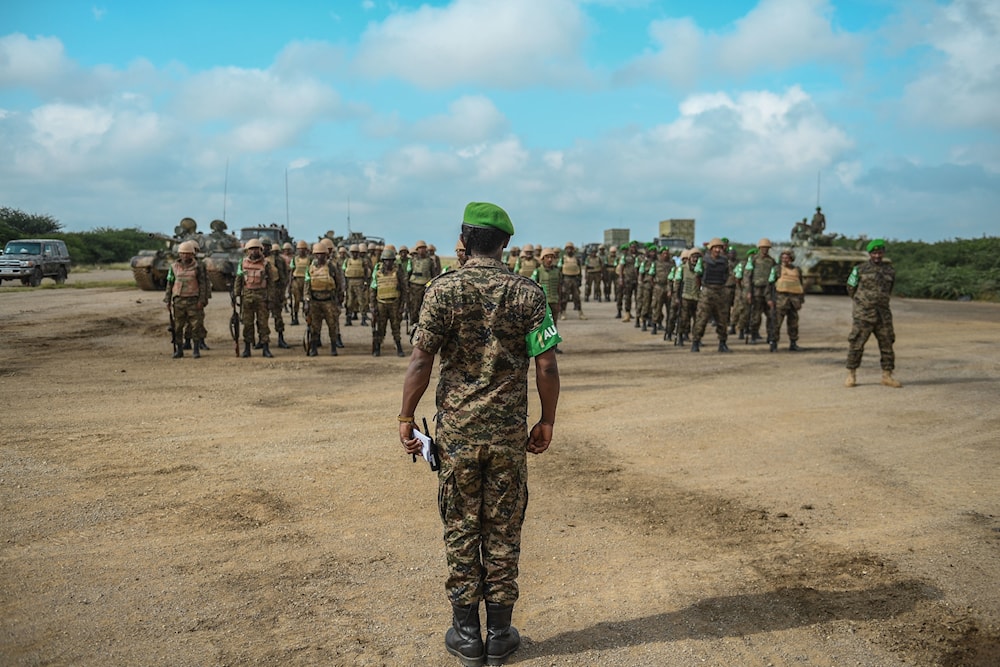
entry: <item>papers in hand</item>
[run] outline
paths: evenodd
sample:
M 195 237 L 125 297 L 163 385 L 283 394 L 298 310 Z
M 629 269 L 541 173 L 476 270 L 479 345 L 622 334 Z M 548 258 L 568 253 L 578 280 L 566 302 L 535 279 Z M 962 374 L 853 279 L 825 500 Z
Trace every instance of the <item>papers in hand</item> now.
M 412 431 L 414 437 L 420 441 L 422 446 L 421 454 L 427 462 L 433 465 L 436 463 L 432 447 L 432 439 L 415 428 Z

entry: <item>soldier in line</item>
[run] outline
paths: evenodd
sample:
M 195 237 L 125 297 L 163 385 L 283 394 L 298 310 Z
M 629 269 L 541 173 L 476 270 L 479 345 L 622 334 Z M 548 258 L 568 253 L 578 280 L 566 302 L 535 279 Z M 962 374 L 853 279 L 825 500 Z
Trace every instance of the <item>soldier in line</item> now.
M 353 320 L 357 318 L 359 313 L 362 313 L 362 326 L 366 325 L 367 303 L 366 286 L 371 277 L 365 259 L 361 256 L 360 244 L 352 244 L 349 249 L 350 255 L 343 265 L 343 272 L 347 281 L 345 325 L 351 326 Z
M 313 247 L 313 259 L 304 277 L 304 290 L 305 312 L 310 335 L 307 356 L 317 356 L 321 340 L 322 324 L 327 324 L 331 347 L 330 356 L 338 356 L 340 295 L 345 291 L 342 275 L 335 264 L 329 262 L 327 258 L 331 254 L 330 247 L 322 243 L 315 243 Z
M 519 593 L 517 582 L 521 529 L 527 508 L 527 453 L 543 453 L 550 445 L 559 393 L 559 377 L 555 353 L 551 349 L 559 341 L 541 289 L 535 284 L 504 269 L 501 259 L 503 248 L 514 231 L 507 213 L 495 205 L 475 202 L 466 207 L 461 234 L 471 256 L 464 269 L 446 274 L 429 285 L 404 383 L 399 420 L 399 439 L 408 455 L 421 451 L 421 443 L 413 434 L 415 411 L 430 381 L 436 354 L 441 355 L 436 411 L 436 433 L 440 458 L 438 505 L 442 519 L 448 567 L 447 594 L 454 615 L 445 637 L 446 649 L 467 665 L 499 665 L 520 646 L 520 636 L 510 622 Z M 533 359 L 541 409 L 538 423 L 528 429 L 527 373 Z M 482 636 L 479 613 L 481 601 L 486 603 L 486 638 Z
M 604 265 L 604 259 L 602 255 L 604 251 L 604 246 L 600 246 L 597 252 L 592 252 L 587 255 L 585 259 L 585 276 L 584 301 L 589 302 L 592 295 L 597 302 L 601 302 L 602 281 L 602 277 Z
M 288 266 L 280 252 L 280 247 L 273 246 L 270 238 L 265 237 L 261 240 L 266 261 L 274 267 L 278 277 L 272 295 L 272 300 L 269 306 L 271 317 L 274 323 L 274 328 L 278 335 L 278 347 L 284 349 L 290 348 L 284 338 L 284 326 L 283 313 L 284 299 L 287 292 L 289 280 L 289 271 Z
M 300 324 L 299 315 L 304 299 L 305 277 L 311 261 L 309 255 L 309 246 L 303 239 L 296 243 L 296 254 L 290 259 L 290 269 L 292 304 L 291 325 L 295 326 Z
M 190 328 L 194 336 L 191 355 L 199 359 L 203 334 L 198 324 L 199 316 L 203 322 L 204 310 L 210 297 L 211 290 L 205 265 L 196 259 L 196 244 L 191 241 L 184 241 L 178 248 L 179 259 L 170 266 L 166 280 L 166 289 L 164 300 L 172 310 L 174 319 L 175 341 L 186 328 Z M 181 342 L 174 342 L 173 358 L 182 358 L 184 346 Z
M 562 305 L 560 301 L 561 288 L 564 277 L 555 260 L 557 252 L 555 248 L 547 248 L 542 250 L 541 265 L 533 272 L 531 279 L 538 283 L 545 294 L 547 305 L 551 313 L 551 317 L 554 321 L 560 318 L 560 309 Z M 559 354 L 563 354 L 557 344 L 553 350 Z
M 533 244 L 526 244 L 521 248 L 521 253 L 514 267 L 513 272 L 525 277 L 530 278 L 533 273 L 540 265 L 539 259 L 534 256 L 535 251 Z
M 468 258 L 465 246 L 460 237 L 456 244 L 455 251 L 458 264 L 458 268 L 462 268 L 466 263 Z
M 199 350 L 199 354 L 194 356 L 198 357 L 201 350 L 210 350 L 209 346 L 204 342 L 207 335 L 207 330 L 205 326 L 205 308 L 196 309 L 194 319 L 187 324 L 184 329 L 184 340 L 183 349 L 188 350 L 192 350 L 192 340 L 196 341 L 197 349 Z M 201 250 L 197 241 L 191 240 L 195 260 L 202 268 L 206 268 L 206 280 L 208 283 L 208 300 L 210 300 L 212 295 L 211 281 L 207 276 L 207 269 L 202 260 L 197 257 Z
M 435 261 L 430 255 L 427 243 L 422 240 L 418 240 L 413 250 L 415 254 L 410 259 L 410 266 L 408 290 L 409 313 L 410 321 L 415 324 L 419 319 L 419 315 L 422 305 L 426 286 L 439 273 L 436 269 Z
M 895 278 L 894 267 L 884 262 L 885 242 L 878 238 L 868 243 L 869 261 L 854 267 L 847 281 L 847 290 L 853 301 L 852 328 L 849 337 L 849 348 L 847 358 L 848 376 L 844 385 L 853 388 L 856 384 L 856 369 L 860 366 L 865 344 L 872 333 L 876 336 L 880 351 L 880 363 L 882 370 L 882 385 L 900 389 L 901 383 L 893 377 L 895 359 L 893 345 L 895 339 L 890 304 L 890 300 Z
M 688 250 L 686 261 L 681 265 L 681 282 L 679 298 L 679 320 L 677 326 L 677 333 L 674 344 L 683 347 L 689 338 L 692 328 L 692 323 L 696 313 L 700 290 L 700 278 L 694 269 L 701 260 L 701 251 L 696 247 Z
M 636 305 L 637 315 L 635 327 L 641 326 L 641 330 L 645 332 L 651 324 L 652 302 L 653 283 L 656 258 L 656 246 L 650 242 L 646 247 L 645 254 L 641 256 L 641 260 L 637 272 L 637 294 Z
M 767 307 L 766 294 L 768 287 L 771 270 L 776 264 L 774 258 L 768 255 L 772 245 L 769 239 L 761 238 L 757 245 L 757 254 L 748 258 L 744 271 L 744 278 L 747 294 L 747 300 L 750 310 L 749 329 L 750 343 L 754 344 L 760 341 L 760 331 L 762 315 L 766 317 L 767 323 L 767 331 L 771 332 L 773 328 L 772 314 Z
M 735 334 L 736 332 L 734 323 L 733 310 L 736 294 L 736 289 L 737 279 L 735 273 L 735 269 L 739 262 L 737 250 L 729 246 L 729 241 L 724 236 L 721 240 L 726 244 L 726 254 L 729 266 L 729 277 L 726 284 L 727 290 L 727 312 L 729 315 L 729 334 Z
M 773 268 L 770 281 L 771 285 L 771 293 L 768 300 L 768 308 L 773 308 L 776 316 L 772 351 L 776 351 L 780 338 L 781 327 L 787 316 L 787 330 L 790 342 L 789 351 L 800 351 L 797 341 L 799 336 L 799 317 L 798 312 L 803 306 L 805 292 L 801 269 L 793 265 L 794 255 L 792 249 L 784 249 L 779 256 L 780 264 Z
M 558 264 L 562 277 L 560 313 L 560 319 L 565 319 L 568 302 L 572 301 L 580 319 L 587 319 L 582 310 L 580 295 L 582 271 L 583 272 L 579 259 L 575 253 L 575 245 L 571 242 L 567 242 L 564 247 L 563 255 L 559 260 Z
M 603 259 L 602 277 L 604 300 L 607 302 L 614 300 L 618 303 L 618 313 L 617 317 L 620 317 L 621 300 L 618 295 L 616 269 L 618 262 L 618 248 L 612 245 Z
M 747 292 L 745 266 L 757 251 L 755 248 L 747 250 L 747 258 L 743 261 L 737 263 L 733 271 L 736 287 L 731 318 L 740 340 L 744 340 L 748 334 L 749 308 L 746 296 Z
M 664 247 L 660 249 L 658 258 L 653 266 L 651 275 L 652 281 L 651 316 L 652 335 L 656 335 L 668 317 L 664 310 L 669 310 L 670 283 L 674 266 L 671 256 L 670 247 Z
M 521 253 L 521 249 L 517 246 L 513 246 L 509 249 L 508 256 L 506 262 L 507 266 L 511 272 L 515 272 L 515 268 L 520 257 Z
M 690 252 L 686 249 L 679 254 L 679 263 L 675 264 L 670 274 L 669 287 L 670 296 L 667 311 L 666 329 L 662 340 L 672 340 L 676 341 L 679 337 L 678 331 L 680 319 L 681 304 L 681 296 L 683 284 L 683 270 Z
M 387 246 L 381 253 L 381 260 L 373 273 L 371 285 L 371 309 L 376 320 L 373 330 L 372 356 L 381 356 L 381 346 L 386 334 L 387 322 L 391 326 L 397 357 L 405 357 L 401 343 L 401 326 L 402 304 L 406 289 L 406 280 L 404 272 L 396 263 L 396 251 Z
M 261 344 L 262 356 L 269 358 L 273 356 L 269 348 L 269 337 L 270 331 L 268 325 L 269 306 L 278 279 L 276 268 L 265 260 L 261 241 L 255 238 L 247 242 L 244 248 L 245 256 L 239 264 L 233 290 L 240 299 L 243 330 L 244 350 L 242 354 L 244 358 L 251 356 L 251 347 L 254 342 L 254 327 L 256 323 L 257 339 Z
M 632 300 L 636 293 L 638 274 L 638 267 L 640 260 L 637 253 L 637 243 L 633 241 L 627 247 L 616 268 L 617 277 L 618 297 L 618 312 L 615 319 L 621 318 L 623 323 L 631 321 L 631 310 Z M 625 314 L 622 318 L 623 307 Z
M 691 352 L 700 352 L 700 344 L 709 320 L 714 320 L 718 339 L 718 351 L 722 353 L 730 352 L 727 343 L 729 310 L 727 285 L 729 274 L 729 260 L 723 253 L 725 245 L 721 239 L 715 237 L 708 243 L 709 255 L 696 264 L 695 272 L 699 277 L 700 288 L 696 315 L 695 328 L 692 338 Z
M 433 244 L 429 244 L 427 248 L 428 252 L 428 256 L 431 258 L 434 267 L 433 272 L 434 277 L 438 275 L 442 272 L 442 267 L 440 257 L 436 253 L 436 246 Z

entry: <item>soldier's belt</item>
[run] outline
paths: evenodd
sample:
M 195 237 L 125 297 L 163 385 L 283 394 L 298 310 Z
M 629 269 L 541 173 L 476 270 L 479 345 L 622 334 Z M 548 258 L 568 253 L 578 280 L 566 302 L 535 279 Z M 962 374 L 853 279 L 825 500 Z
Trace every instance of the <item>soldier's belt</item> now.
M 377 299 L 377 302 L 383 304 L 389 304 L 397 302 L 399 299 L 397 296 L 396 298 L 388 299 Z
M 332 291 L 311 291 L 311 299 L 318 301 L 328 301 L 332 299 Z

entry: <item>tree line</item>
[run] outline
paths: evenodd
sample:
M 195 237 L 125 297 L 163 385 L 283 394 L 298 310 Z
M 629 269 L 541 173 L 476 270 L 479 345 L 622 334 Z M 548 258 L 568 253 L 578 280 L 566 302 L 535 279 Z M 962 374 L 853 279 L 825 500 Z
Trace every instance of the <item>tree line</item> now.
M 975 239 L 957 239 L 935 242 L 887 240 L 887 257 L 893 262 L 897 275 L 895 293 L 904 297 L 955 300 L 962 299 L 1000 301 L 1000 237 L 983 237 Z M 127 262 L 142 249 L 162 247 L 162 242 L 149 238 L 148 233 L 137 228 L 114 229 L 100 228 L 86 232 L 63 232 L 61 223 L 47 215 L 30 214 L 8 207 L 0 207 L 0 243 L 19 238 L 59 238 L 66 243 L 75 264 L 106 264 Z M 844 247 L 863 247 L 864 239 L 842 238 L 836 240 L 836 245 Z M 748 245 L 734 244 L 743 256 Z

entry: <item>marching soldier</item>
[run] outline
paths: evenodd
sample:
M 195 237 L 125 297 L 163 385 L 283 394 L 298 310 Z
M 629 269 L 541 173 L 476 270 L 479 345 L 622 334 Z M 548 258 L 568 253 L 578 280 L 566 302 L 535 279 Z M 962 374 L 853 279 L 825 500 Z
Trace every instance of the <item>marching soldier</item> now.
M 652 284 L 651 317 L 652 335 L 656 335 L 668 318 L 669 308 L 670 283 L 674 266 L 671 256 L 670 247 L 663 246 L 660 250 L 658 259 L 654 264 L 651 271 Z
M 414 255 L 410 259 L 410 267 L 408 289 L 409 316 L 411 323 L 416 323 L 419 319 L 419 315 L 422 305 L 426 286 L 438 273 L 435 269 L 434 259 L 429 255 L 427 243 L 422 240 L 418 240 L 413 249 Z
M 571 299 L 577 311 L 581 320 L 587 319 L 582 310 L 580 296 L 582 269 L 579 259 L 575 254 L 575 245 L 571 242 L 567 242 L 564 247 L 564 252 L 558 263 L 562 278 L 560 313 L 560 319 L 565 319 L 565 314 L 568 303 Z
M 584 301 L 589 302 L 593 294 L 596 302 L 601 302 L 602 279 L 604 260 L 603 256 L 604 246 L 600 246 L 599 251 L 589 253 L 585 259 L 585 276 Z
M 203 333 L 198 324 L 199 315 L 203 319 L 205 307 L 210 297 L 210 286 L 205 265 L 195 258 L 196 245 L 191 241 L 185 241 L 178 247 L 179 259 L 172 264 L 168 271 L 164 301 L 170 307 L 173 314 L 175 338 L 173 358 L 182 358 L 184 346 L 179 342 L 181 333 L 189 326 L 193 332 L 192 357 L 199 358 L 202 347 Z
M 269 349 L 268 309 L 278 278 L 276 269 L 263 257 L 263 245 L 259 239 L 250 239 L 244 248 L 245 256 L 239 265 L 233 289 L 235 294 L 240 297 L 243 329 L 244 350 L 241 357 L 250 357 L 254 336 L 254 327 L 256 323 L 257 337 L 261 344 L 263 356 L 269 358 L 273 356 Z
M 884 262 L 885 242 L 878 238 L 868 243 L 869 262 L 854 267 L 847 281 L 847 291 L 853 302 L 853 323 L 849 338 L 849 348 L 847 358 L 848 376 L 844 385 L 853 388 L 856 384 L 856 370 L 860 365 L 865 344 L 872 333 L 876 336 L 880 351 L 880 363 L 882 370 L 882 385 L 899 389 L 903 385 L 893 377 L 895 358 L 893 348 L 895 338 L 890 305 L 890 300 L 895 278 L 894 267 Z
M 696 315 L 695 329 L 692 338 L 691 352 L 700 352 L 700 344 L 709 320 L 714 320 L 718 339 L 718 351 L 724 353 L 731 352 L 727 345 L 729 311 L 727 282 L 729 277 L 729 260 L 723 253 L 725 245 L 721 239 L 713 238 L 709 243 L 709 255 L 696 265 L 695 272 L 699 277 L 700 287 Z
M 803 306 L 805 292 L 801 269 L 793 265 L 794 255 L 792 249 L 784 249 L 779 256 L 780 264 L 773 268 L 770 281 L 772 290 L 768 300 L 768 307 L 774 309 L 775 315 L 773 349 L 776 349 L 779 342 L 782 323 L 787 319 L 787 330 L 790 342 L 789 351 L 797 351 L 801 348 L 796 344 L 799 336 L 799 317 L 798 312 Z
M 640 261 L 637 251 L 637 242 L 632 242 L 620 259 L 616 270 L 618 279 L 618 316 L 620 316 L 624 307 L 625 314 L 621 322 L 631 322 L 631 310 L 632 300 L 636 293 L 638 274 L 638 268 Z
M 262 244 L 266 261 L 274 267 L 277 273 L 278 277 L 275 287 L 272 291 L 272 299 L 269 305 L 270 313 L 274 323 L 274 328 L 278 335 L 278 347 L 284 349 L 290 348 L 284 338 L 284 328 L 283 313 L 284 299 L 287 292 L 289 280 L 289 267 L 280 252 L 280 247 L 272 245 L 271 238 L 263 237 Z
M 371 309 L 376 320 L 373 327 L 372 355 L 377 357 L 381 355 L 381 346 L 386 334 L 387 322 L 391 326 L 397 357 L 404 357 L 401 341 L 401 326 L 402 304 L 406 289 L 405 273 L 396 264 L 396 251 L 387 247 L 381 252 L 381 260 L 373 274 L 371 285 Z
M 359 312 L 363 313 L 361 325 L 367 325 L 367 299 L 366 286 L 370 276 L 366 261 L 362 256 L 359 244 L 352 244 L 349 249 L 350 255 L 343 264 L 343 272 L 347 282 L 345 324 L 350 327 L 353 320 L 357 318 Z
M 305 312 L 310 334 L 308 356 L 317 356 L 321 338 L 322 324 L 326 322 L 331 344 L 331 356 L 338 356 L 340 295 L 344 292 L 343 278 L 336 266 L 328 261 L 329 249 L 325 244 L 317 243 L 313 245 L 313 261 L 309 266 L 304 278 L 305 287 L 304 292 Z
M 769 254 L 772 245 L 769 239 L 761 238 L 757 245 L 757 254 L 748 258 L 744 271 L 744 279 L 747 290 L 747 301 L 750 308 L 749 333 L 751 344 L 760 341 L 761 316 L 766 315 L 768 333 L 773 329 L 773 323 L 771 313 L 766 307 L 766 293 L 769 283 L 770 274 L 776 263 L 774 259 Z
M 291 325 L 299 325 L 299 315 L 304 299 L 305 278 L 310 262 L 308 244 L 303 239 L 296 243 L 297 254 L 290 259 L 290 269 L 292 302 Z

